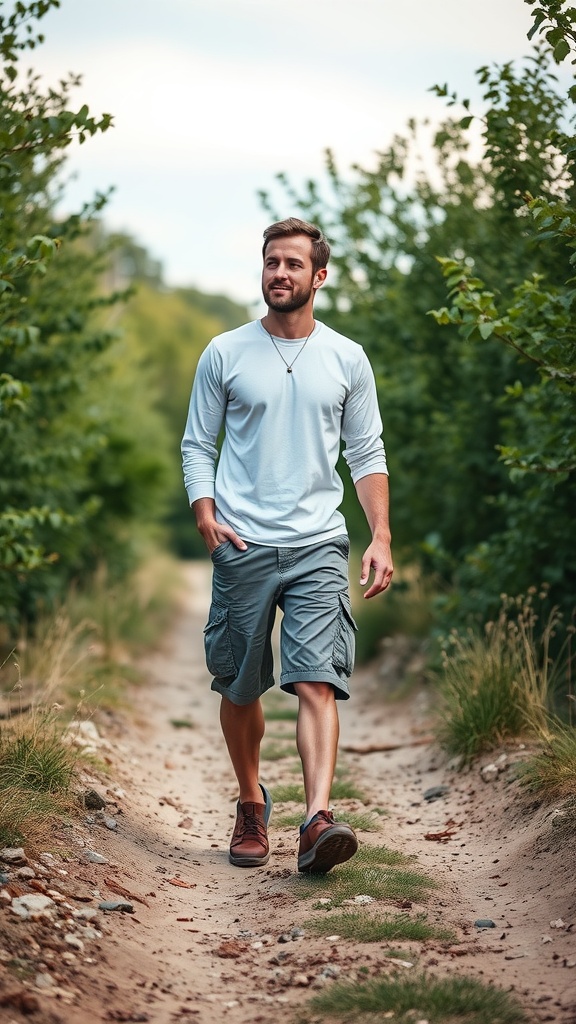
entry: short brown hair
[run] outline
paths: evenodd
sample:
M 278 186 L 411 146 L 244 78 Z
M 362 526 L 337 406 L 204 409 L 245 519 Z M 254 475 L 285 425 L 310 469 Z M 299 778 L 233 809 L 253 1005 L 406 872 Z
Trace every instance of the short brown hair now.
M 312 263 L 314 272 L 327 266 L 330 255 L 330 247 L 323 233 L 317 226 L 294 217 L 290 217 L 282 221 L 276 222 L 266 228 L 263 234 L 264 240 L 262 252 L 264 258 L 268 243 L 273 239 L 288 236 L 302 234 L 312 238 Z

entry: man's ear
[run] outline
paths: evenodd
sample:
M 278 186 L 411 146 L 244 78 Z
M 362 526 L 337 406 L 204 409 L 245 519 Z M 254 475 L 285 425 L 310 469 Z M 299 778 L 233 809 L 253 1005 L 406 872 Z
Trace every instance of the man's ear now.
M 321 287 L 325 280 L 327 275 L 327 268 L 321 268 L 315 272 L 313 280 L 313 285 L 314 291 Z

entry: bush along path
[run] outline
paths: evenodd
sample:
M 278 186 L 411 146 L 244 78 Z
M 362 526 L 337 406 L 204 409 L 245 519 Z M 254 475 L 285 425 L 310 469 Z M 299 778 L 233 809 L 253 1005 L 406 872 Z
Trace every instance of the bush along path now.
M 210 692 L 202 651 L 202 630 L 208 605 L 208 566 L 189 566 L 186 606 L 163 648 L 147 662 L 150 685 L 134 692 L 132 712 L 112 720 L 105 729 L 89 721 L 75 738 L 92 756 L 82 774 L 85 816 L 63 827 L 44 849 L 0 850 L 0 1020 L 41 1024 L 85 1024 L 92 1021 L 211 1022 L 218 1018 L 236 1024 L 317 1021 L 387 1020 L 439 1024 L 509 1024 L 544 1021 L 573 1024 L 576 1019 L 576 897 L 574 891 L 574 840 L 554 826 L 554 808 L 528 806 L 515 781 L 514 767 L 526 754 L 521 746 L 512 746 L 461 774 L 426 740 L 430 730 L 428 695 L 420 691 L 401 701 L 385 702 L 378 667 L 355 674 L 353 699 L 342 706 L 342 753 L 332 796 L 336 814 L 357 827 L 362 846 L 356 858 L 323 877 L 302 876 L 296 872 L 297 828 L 302 812 L 302 792 L 294 740 L 295 703 L 274 690 L 267 697 L 267 728 L 261 774 L 276 800 L 271 825 L 271 859 L 264 869 L 238 869 L 228 863 L 227 849 L 235 812 L 236 790 L 218 726 L 218 698 Z

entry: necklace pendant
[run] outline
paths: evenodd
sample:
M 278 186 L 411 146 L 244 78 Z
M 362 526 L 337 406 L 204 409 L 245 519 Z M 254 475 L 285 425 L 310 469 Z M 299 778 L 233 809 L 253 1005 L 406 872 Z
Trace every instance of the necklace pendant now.
M 292 372 L 292 368 L 290 365 L 287 369 L 287 373 L 291 374 Z

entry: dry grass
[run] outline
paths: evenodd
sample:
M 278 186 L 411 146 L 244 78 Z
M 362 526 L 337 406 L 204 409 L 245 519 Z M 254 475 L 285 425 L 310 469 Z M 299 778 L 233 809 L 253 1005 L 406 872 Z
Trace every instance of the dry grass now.
M 366 912 L 351 911 L 342 913 L 330 913 L 322 917 L 307 922 L 305 927 L 316 934 L 323 935 L 337 934 L 345 939 L 369 943 L 393 940 L 400 941 L 423 941 L 434 938 L 443 941 L 455 941 L 456 936 L 453 931 L 436 927 L 428 922 L 425 915 L 421 914 L 413 917 L 403 913 L 375 917 Z
M 551 642 L 562 628 L 561 617 L 555 608 L 541 625 L 534 603 L 546 600 L 546 589 L 537 594 L 533 589 L 526 597 L 505 598 L 497 621 L 487 624 L 484 635 L 452 633 L 445 643 L 443 654 L 443 676 L 440 689 L 441 704 L 438 737 L 441 744 L 450 754 L 459 755 L 465 764 L 481 753 L 496 747 L 507 739 L 525 734 L 544 736 L 549 732 L 550 709 L 561 680 L 567 671 L 566 651 L 570 644 L 573 627 L 565 629 L 565 642 L 553 660 L 551 656 Z

